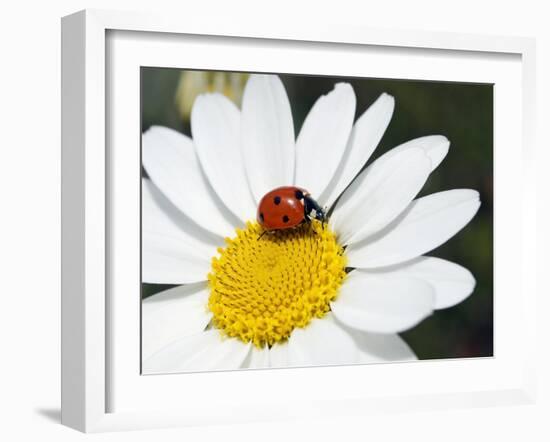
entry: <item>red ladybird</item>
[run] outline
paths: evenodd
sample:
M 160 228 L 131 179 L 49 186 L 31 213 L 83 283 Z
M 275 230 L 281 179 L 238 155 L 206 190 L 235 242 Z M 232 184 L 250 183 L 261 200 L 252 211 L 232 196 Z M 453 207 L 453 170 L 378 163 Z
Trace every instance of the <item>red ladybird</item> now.
M 326 218 L 325 212 L 306 190 L 295 186 L 285 186 L 276 188 L 267 193 L 261 200 L 258 207 L 257 216 L 258 223 L 267 231 L 283 230 L 296 227 L 305 222 L 310 222 L 313 218 L 324 222 Z

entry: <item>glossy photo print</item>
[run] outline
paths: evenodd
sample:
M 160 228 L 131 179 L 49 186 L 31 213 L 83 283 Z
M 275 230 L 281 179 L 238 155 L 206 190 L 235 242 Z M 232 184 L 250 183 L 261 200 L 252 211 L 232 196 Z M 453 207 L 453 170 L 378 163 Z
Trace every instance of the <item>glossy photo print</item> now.
M 492 357 L 493 344 L 493 85 L 485 84 L 408 80 L 141 68 L 141 187 L 141 302 L 142 374 L 400 362 L 431 359 Z

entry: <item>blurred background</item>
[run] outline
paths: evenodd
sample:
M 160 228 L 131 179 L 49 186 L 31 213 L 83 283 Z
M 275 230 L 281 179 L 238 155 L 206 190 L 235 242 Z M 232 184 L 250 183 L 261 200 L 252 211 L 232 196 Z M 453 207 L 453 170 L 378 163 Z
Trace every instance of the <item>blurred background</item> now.
M 398 144 L 424 135 L 441 134 L 451 140 L 451 148 L 445 160 L 431 175 L 420 195 L 456 188 L 471 188 L 480 191 L 482 204 L 478 214 L 460 233 L 428 255 L 444 258 L 464 266 L 472 272 L 477 282 L 474 293 L 465 301 L 450 309 L 440 310 L 411 330 L 401 334 L 420 359 L 478 357 L 493 356 L 493 86 L 489 84 L 310 76 L 279 74 L 287 90 L 292 109 L 296 135 L 309 110 L 319 96 L 330 91 L 336 82 L 347 81 L 353 86 L 357 99 L 356 119 L 384 92 L 395 96 L 396 104 L 392 120 L 371 161 Z M 223 93 L 239 105 L 248 74 L 196 71 L 161 68 L 142 68 L 141 79 L 142 132 L 152 125 L 161 125 L 173 128 L 190 136 L 189 114 L 194 100 L 199 93 L 216 91 Z M 170 287 L 165 285 L 142 284 L 142 296 L 146 297 Z

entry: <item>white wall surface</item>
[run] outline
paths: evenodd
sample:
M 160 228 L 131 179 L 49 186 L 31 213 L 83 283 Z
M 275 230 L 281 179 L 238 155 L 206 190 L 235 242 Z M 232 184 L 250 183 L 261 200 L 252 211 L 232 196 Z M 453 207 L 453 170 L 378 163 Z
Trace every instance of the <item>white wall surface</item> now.
M 438 0 L 387 0 L 379 2 L 337 0 L 256 2 L 235 0 L 225 1 L 62 0 L 42 1 L 22 0 L 3 3 L 0 13 L 0 126 L 2 130 L 0 141 L 0 278 L 0 441 L 36 440 L 75 441 L 90 437 L 100 441 L 199 440 L 245 441 L 314 440 L 350 440 L 381 441 L 386 440 L 461 441 L 466 440 L 527 441 L 550 440 L 549 418 L 550 412 L 550 320 L 549 283 L 539 278 L 540 305 L 539 338 L 540 395 L 538 404 L 531 406 L 413 413 L 318 421 L 307 421 L 107 434 L 86 436 L 59 425 L 60 290 L 60 17 L 83 8 L 166 11 L 181 14 L 213 14 L 223 16 L 244 15 L 250 20 L 267 13 L 274 20 L 286 20 L 289 15 L 305 24 L 313 20 L 394 29 L 413 29 L 532 36 L 537 38 L 539 189 L 547 203 L 539 213 L 539 266 L 541 276 L 547 272 L 548 261 L 548 213 L 549 175 L 546 168 L 550 146 L 545 137 L 550 119 L 548 107 L 550 70 L 550 17 L 542 1 L 526 0 L 519 2 L 468 0 L 449 2 Z

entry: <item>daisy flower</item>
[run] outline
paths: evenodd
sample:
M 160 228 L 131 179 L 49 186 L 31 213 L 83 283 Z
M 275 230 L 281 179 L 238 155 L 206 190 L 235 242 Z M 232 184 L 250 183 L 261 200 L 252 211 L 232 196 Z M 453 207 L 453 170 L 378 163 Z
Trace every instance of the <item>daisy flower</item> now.
M 452 262 L 424 255 L 450 239 L 472 219 L 480 205 L 478 192 L 466 189 L 447 190 L 416 199 L 431 171 L 440 164 L 449 150 L 449 142 L 443 135 L 425 136 L 397 146 L 365 167 L 393 116 L 394 98 L 384 93 L 354 122 L 356 99 L 351 85 L 342 82 L 316 101 L 295 138 L 291 108 L 284 86 L 276 75 L 252 75 L 245 86 L 241 111 L 221 93 L 198 95 L 191 112 L 192 139 L 166 127 L 152 127 L 142 135 L 143 164 L 149 178 L 142 181 L 142 282 L 178 285 L 142 300 L 142 370 L 147 373 L 344 364 L 415 360 L 416 356 L 398 334 L 416 325 L 437 310 L 453 306 L 471 295 L 476 281 L 468 270 Z M 326 226 L 315 220 L 298 228 L 272 232 L 258 239 L 263 230 L 255 220 L 258 202 L 271 189 L 292 184 L 308 190 L 321 206 L 329 208 Z

